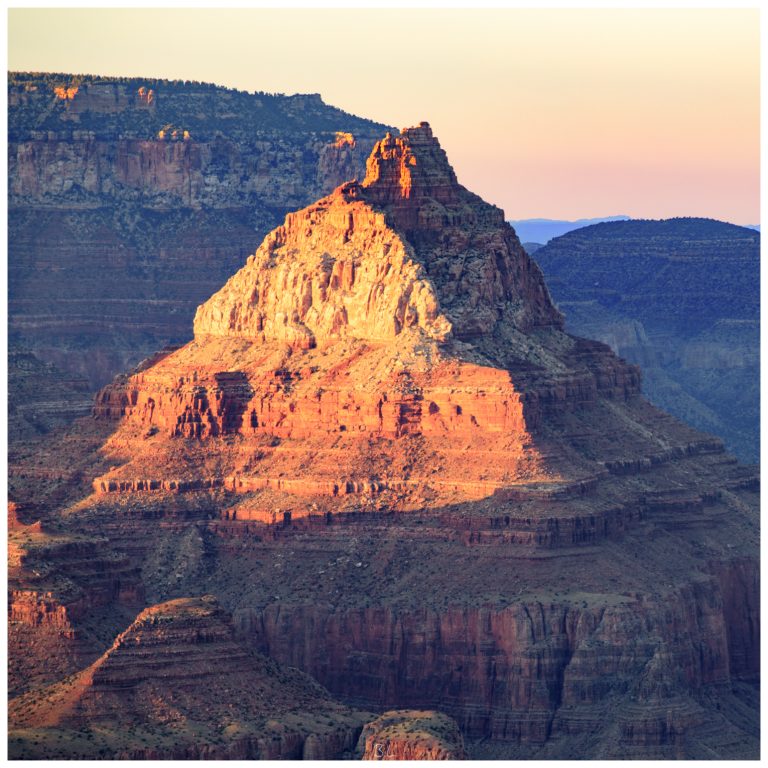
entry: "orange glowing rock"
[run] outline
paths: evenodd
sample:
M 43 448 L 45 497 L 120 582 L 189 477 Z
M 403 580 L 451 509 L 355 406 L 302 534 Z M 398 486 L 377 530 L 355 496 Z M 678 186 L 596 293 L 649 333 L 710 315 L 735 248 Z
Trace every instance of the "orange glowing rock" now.
M 78 92 L 78 87 L 76 86 L 64 87 L 66 86 L 57 86 L 54 88 L 54 92 L 57 98 L 63 100 L 73 100 Z
M 103 418 L 125 418 L 111 443 L 131 443 L 132 463 L 95 480 L 95 493 L 172 492 L 225 488 L 244 496 L 270 490 L 306 500 L 293 507 L 293 520 L 311 514 L 311 496 L 345 497 L 398 498 L 401 509 L 417 507 L 425 487 L 436 505 L 449 498 L 480 499 L 523 481 L 558 481 L 560 474 L 549 471 L 533 436 L 547 410 L 568 409 L 605 395 L 622 400 L 638 392 L 637 370 L 612 357 L 606 347 L 578 342 L 562 333 L 562 317 L 551 302 L 541 276 L 499 211 L 459 185 L 443 151 L 426 123 L 379 142 L 371 154 L 364 183 L 348 182 L 306 209 L 289 214 L 222 289 L 197 309 L 194 325 L 195 340 L 177 351 L 159 356 L 130 377 L 121 379 L 99 393 L 94 413 Z M 290 440 L 291 454 L 267 450 L 254 468 L 231 461 L 217 476 L 189 459 L 157 474 L 159 447 L 174 453 L 180 446 L 175 440 L 216 441 L 231 436 L 252 444 L 261 455 L 270 440 Z M 247 501 L 235 504 L 239 518 L 273 521 L 277 515 Z M 530 361 L 559 354 L 558 372 L 543 370 L 532 378 Z M 417 439 L 429 447 L 423 461 L 407 462 L 408 441 Z M 599 380 L 583 368 L 593 357 L 601 371 Z M 382 453 L 372 461 L 370 446 L 381 440 Z M 297 463 L 312 456 L 311 467 L 298 470 Z M 542 341 L 529 334 L 539 329 Z
M 155 94 L 153 89 L 148 89 L 144 86 L 140 86 L 137 91 L 137 95 L 139 103 L 147 106 L 151 106 L 154 102 Z
M 337 131 L 335 135 L 335 141 L 333 146 L 337 148 L 341 148 L 347 146 L 354 148 L 356 144 L 354 136 L 348 132 L 343 132 Z

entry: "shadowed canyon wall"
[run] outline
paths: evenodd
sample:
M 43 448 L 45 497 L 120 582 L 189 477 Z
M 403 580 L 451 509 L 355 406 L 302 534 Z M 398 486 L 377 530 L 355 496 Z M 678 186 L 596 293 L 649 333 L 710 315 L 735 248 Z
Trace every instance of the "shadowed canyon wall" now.
M 643 368 L 644 391 L 651 401 L 690 424 L 720 437 L 732 452 L 745 462 L 759 462 L 759 337 L 760 234 L 755 230 L 709 219 L 681 218 L 665 220 L 611 222 L 585 227 L 556 238 L 536 251 L 536 259 L 543 269 L 554 298 L 565 315 L 568 328 L 576 333 L 608 343 L 616 353 Z
M 87 380 L 93 390 L 167 344 L 188 341 L 195 307 L 215 291 L 287 212 L 310 202 L 344 181 L 363 175 L 365 159 L 384 127 L 323 104 L 319 95 L 250 94 L 200 83 L 11 73 L 9 77 L 9 335 L 12 344 Z

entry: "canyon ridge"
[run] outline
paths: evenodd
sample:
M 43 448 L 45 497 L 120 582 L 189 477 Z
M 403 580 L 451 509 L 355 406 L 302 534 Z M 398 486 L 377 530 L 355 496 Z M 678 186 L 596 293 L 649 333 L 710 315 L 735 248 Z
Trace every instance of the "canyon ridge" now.
M 499 210 L 461 186 L 428 123 L 384 136 L 372 146 L 363 182 L 348 181 L 303 209 L 288 214 L 228 281 L 196 310 L 193 341 L 155 356 L 100 390 L 91 417 L 52 435 L 43 452 L 11 465 L 11 737 L 19 750 L 94 728 L 93 679 L 115 667 L 130 680 L 134 664 L 161 664 L 169 634 L 157 635 L 150 617 L 169 614 L 185 653 L 197 659 L 190 614 L 233 653 L 246 654 L 269 686 L 310 685 L 305 702 L 323 702 L 328 721 L 303 723 L 289 744 L 328 755 L 331 746 L 375 757 L 380 737 L 396 755 L 563 759 L 758 758 L 759 746 L 759 482 L 755 468 L 740 465 L 717 439 L 683 424 L 643 399 L 640 369 L 616 356 L 607 345 L 569 335 L 537 267 Z M 208 713 L 206 739 L 224 724 L 218 688 L 207 707 L 184 698 L 191 711 Z M 99 695 L 131 717 L 130 687 L 117 684 Z M 165 730 L 153 731 L 152 755 L 171 756 Z M 152 637 L 146 658 L 132 647 L 137 632 Z M 206 670 L 193 693 L 205 701 Z M 198 666 L 185 666 L 183 691 Z M 244 740 L 258 746 L 262 730 Z
M 366 157 L 387 126 L 357 117 L 325 104 L 318 94 L 288 95 L 249 93 L 198 82 L 11 72 L 8 79 L 9 261 L 9 344 L 85 381 L 93 392 L 166 344 L 188 342 L 195 309 L 237 269 L 256 244 L 292 210 L 304 206 L 349 179 L 363 174 Z
M 608 343 L 617 354 L 643 367 L 644 393 L 653 403 L 695 427 L 721 437 L 728 450 L 744 462 L 759 462 L 760 336 L 759 313 L 760 233 L 748 228 L 709 219 L 679 218 L 675 219 L 607 222 L 578 229 L 556 238 L 536 251 L 535 257 L 544 272 L 554 299 L 567 316 L 567 330 Z

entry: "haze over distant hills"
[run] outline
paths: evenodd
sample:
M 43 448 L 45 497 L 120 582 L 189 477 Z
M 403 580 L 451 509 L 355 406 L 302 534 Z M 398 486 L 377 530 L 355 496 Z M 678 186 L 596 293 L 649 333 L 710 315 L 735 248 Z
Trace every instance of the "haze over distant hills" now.
M 543 218 L 535 218 L 515 220 L 509 220 L 521 241 L 525 244 L 529 253 L 533 253 L 538 246 L 545 244 L 553 238 L 558 237 L 576 229 L 600 223 L 631 220 L 632 217 L 621 215 L 604 217 L 584 218 L 573 220 L 566 220 Z M 760 225 L 749 224 L 745 227 L 760 231 Z M 528 243 L 534 247 L 528 248 Z
M 704 218 L 677 218 L 665 220 L 631 220 L 597 224 L 567 233 L 535 251 L 535 258 L 544 272 L 553 297 L 566 317 L 566 326 L 572 333 L 606 342 L 620 355 L 643 368 L 643 391 L 651 401 L 698 428 L 718 435 L 742 461 L 759 461 L 759 274 L 760 234 L 750 228 Z
M 604 222 L 628 220 L 630 216 L 622 215 L 578 219 L 574 221 L 545 218 L 537 218 L 514 220 L 508 220 L 523 244 L 529 242 L 540 244 L 544 244 L 553 238 L 565 234 L 570 231 L 587 226 Z

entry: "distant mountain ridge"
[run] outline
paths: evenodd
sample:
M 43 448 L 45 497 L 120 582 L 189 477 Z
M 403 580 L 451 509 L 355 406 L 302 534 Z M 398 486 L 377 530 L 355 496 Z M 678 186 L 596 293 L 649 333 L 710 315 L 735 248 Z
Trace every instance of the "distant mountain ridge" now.
M 530 242 L 540 244 L 545 244 L 552 239 L 573 230 L 598 223 L 623 220 L 627 220 L 631 217 L 623 215 L 614 216 L 578 219 L 574 221 L 543 218 L 536 218 L 516 220 L 508 220 L 523 243 Z
M 509 220 L 521 240 L 526 246 L 530 243 L 534 249 L 529 249 L 529 253 L 534 252 L 537 246 L 543 245 L 555 238 L 577 229 L 597 224 L 618 221 L 641 220 L 653 220 L 651 219 L 637 219 L 623 215 L 615 216 L 577 219 L 572 221 L 546 218 L 537 218 L 514 220 Z M 760 231 L 760 225 L 749 224 L 744 227 Z
M 718 435 L 741 460 L 756 462 L 759 458 L 759 282 L 760 234 L 750 228 L 705 218 L 678 218 L 662 220 L 631 220 L 600 223 L 563 234 L 536 251 L 535 258 L 544 271 L 551 294 L 566 317 L 566 327 L 573 333 L 607 342 L 619 355 L 641 366 L 644 378 L 643 391 L 653 402 L 696 427 Z

